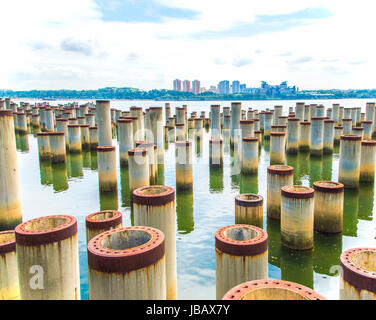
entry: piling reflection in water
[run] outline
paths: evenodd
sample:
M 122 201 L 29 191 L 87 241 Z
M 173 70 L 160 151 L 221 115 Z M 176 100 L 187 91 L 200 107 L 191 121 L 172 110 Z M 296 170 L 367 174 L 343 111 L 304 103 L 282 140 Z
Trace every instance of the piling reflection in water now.
M 195 154 L 197 158 L 201 158 L 202 156 L 202 138 L 197 136 L 196 135 L 195 142 Z
M 359 187 L 358 209 L 358 217 L 361 221 L 362 220 L 372 221 L 373 217 L 374 197 L 374 185 L 365 183 L 365 184 L 361 183 Z
M 15 134 L 16 138 L 16 147 L 17 151 L 26 152 L 30 151 L 29 150 L 29 148 L 28 135 L 26 134 L 17 133 Z
M 301 178 L 299 172 L 300 162 L 301 162 L 300 158 L 300 154 L 286 154 L 286 164 L 293 167 L 294 169 L 295 175 L 294 173 L 293 181 L 294 185 L 301 185 Z M 304 153 L 302 156 L 304 157 Z
M 267 218 L 267 222 L 268 244 L 268 262 L 274 266 L 279 268 L 281 263 L 280 259 L 281 255 L 281 248 L 280 237 L 281 239 L 280 230 L 280 220 Z
M 322 158 L 322 178 L 320 178 L 324 181 L 332 181 L 332 164 L 333 160 L 332 158 L 332 154 L 324 154 Z M 314 180 L 313 182 L 315 182 Z
M 209 191 L 213 193 L 223 191 L 224 186 L 223 183 L 223 167 L 213 167 L 209 166 Z
M 302 251 L 290 250 L 282 246 L 280 253 L 281 253 L 280 261 L 281 275 L 281 279 L 284 280 L 293 282 L 298 283 L 313 289 L 313 251 L 309 250 Z
M 118 210 L 118 193 L 116 189 L 115 191 L 111 191 L 105 192 L 99 191 L 100 211 L 107 210 Z
M 165 178 L 164 175 L 164 164 L 158 164 L 158 169 L 157 180 L 155 184 L 158 185 L 164 185 Z
M 53 164 L 52 167 L 52 178 L 53 188 L 55 192 L 60 192 L 68 189 L 68 180 L 66 163 L 61 163 L 57 164 Z
M 343 224 L 343 235 L 348 236 L 356 237 L 357 235 L 358 212 L 358 207 L 359 193 L 358 189 L 345 189 L 344 194 L 344 201 Z
M 48 160 L 44 160 L 46 161 L 39 161 L 40 173 L 40 180 L 42 185 L 52 185 L 52 169 L 51 162 Z
M 254 194 L 258 194 L 258 175 L 256 174 L 249 175 L 245 174 L 240 174 L 240 194 L 250 193 Z
M 69 157 L 70 169 L 70 176 L 67 177 L 78 178 L 83 177 L 83 164 L 82 153 L 71 153 Z
M 91 170 L 97 170 L 98 168 L 97 151 L 92 150 L 91 152 L 90 150 L 90 166 Z
M 129 178 L 128 180 L 129 175 L 129 171 L 128 167 L 123 167 L 125 168 L 121 168 L 120 173 L 120 183 L 121 191 L 122 207 L 130 207 L 131 205 L 131 197 L 129 183 Z
M 339 265 L 340 257 L 342 250 L 342 234 L 338 233 L 328 234 L 330 233 L 323 234 L 325 233 L 314 232 L 314 250 L 313 255 L 314 271 L 317 273 L 333 276 L 335 271 L 332 267 Z
M 82 158 L 83 168 L 86 168 L 91 169 L 91 152 L 89 151 L 83 150 L 82 153 Z
M 323 168 L 323 162 L 322 157 L 310 157 L 309 162 L 309 173 L 310 187 L 313 187 L 313 183 L 316 181 L 320 181 L 325 179 L 322 178 Z
M 178 234 L 187 234 L 191 233 L 194 229 L 194 221 L 193 198 L 193 190 L 180 191 L 176 190 L 176 208 L 177 222 Z

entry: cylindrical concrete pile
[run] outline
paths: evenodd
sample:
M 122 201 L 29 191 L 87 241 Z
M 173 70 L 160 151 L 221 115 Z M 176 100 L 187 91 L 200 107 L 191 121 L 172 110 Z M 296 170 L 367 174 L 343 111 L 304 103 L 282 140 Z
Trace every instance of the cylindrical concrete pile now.
M 175 157 L 176 179 L 176 185 L 177 189 L 181 190 L 192 189 L 193 185 L 192 152 L 192 142 L 188 141 L 177 141 L 175 144 Z
M 329 154 L 333 153 L 334 139 L 334 120 L 329 119 L 325 119 L 324 121 L 323 138 L 323 153 L 328 154 Z
M 12 230 L 8 230 L 6 231 L 0 232 L 0 300 L 16 300 L 20 299 L 18 272 L 16 255 L 15 232 Z
M 0 230 L 10 230 L 15 228 L 22 220 L 21 202 L 19 180 L 19 175 L 17 158 L 16 143 L 13 119 L 12 110 L 0 110 L 0 191 Z
M 360 167 L 360 171 L 359 180 L 362 182 L 373 182 L 375 177 L 376 154 L 376 141 L 372 140 L 362 140 L 361 143 L 361 150 Z
M 111 146 L 112 144 L 112 127 L 111 120 L 110 101 L 108 100 L 97 100 L 96 103 L 96 119 L 98 130 L 98 145 L 101 146 Z
M 235 197 L 235 224 L 248 224 L 256 226 L 262 228 L 263 224 L 263 197 L 259 195 L 255 194 L 240 194 Z
M 290 166 L 284 165 L 272 165 L 267 168 L 267 217 L 275 219 L 280 219 L 281 209 L 281 187 L 288 185 L 293 185 L 294 168 Z
M 324 124 L 323 122 L 324 118 L 322 117 L 312 117 L 311 120 L 311 138 L 310 155 L 315 156 L 322 156 L 323 152 L 323 142 Z
M 309 151 L 311 143 L 311 122 L 307 121 L 303 121 L 305 122 L 300 122 L 299 141 L 298 143 L 300 152 L 301 151 Z
M 81 129 L 80 125 L 76 124 L 68 124 L 68 136 L 69 152 L 72 153 L 81 153 L 82 151 Z
M 296 154 L 298 153 L 299 139 L 300 133 L 299 135 L 300 122 L 299 118 L 295 117 L 297 118 L 288 118 L 287 125 L 286 146 L 286 153 L 291 154 Z
M 344 194 L 344 185 L 341 183 L 330 181 L 317 181 L 312 184 L 315 191 L 314 196 L 314 230 L 325 233 L 337 233 L 342 232 L 343 224 L 343 216 Z
M 209 142 L 209 165 L 214 168 L 215 167 L 222 167 L 223 165 L 223 140 L 221 139 L 210 139 Z
M 116 146 L 98 146 L 97 149 L 98 164 L 98 168 L 99 188 L 101 192 L 113 191 L 117 190 L 117 183 L 116 160 Z
M 355 248 L 347 250 L 342 253 L 340 258 L 341 262 L 340 291 L 340 300 L 376 300 L 376 248 Z
M 102 233 L 114 229 L 122 227 L 122 216 L 121 212 L 112 210 L 105 210 L 89 214 L 85 219 L 86 223 L 86 239 L 87 243 L 94 237 Z
M 225 293 L 236 285 L 245 281 L 264 279 L 268 277 L 268 236 L 265 230 L 254 226 L 237 224 L 224 227 L 217 230 L 215 234 L 216 273 L 216 296 L 219 300 Z
M 20 289 L 20 296 L 22 300 L 69 300 L 80 299 L 80 286 L 77 231 L 77 221 L 75 217 L 66 215 L 55 215 L 37 218 L 23 223 L 15 227 L 16 239 L 16 249 L 19 279 Z
M 129 186 L 131 194 L 137 188 L 150 185 L 149 163 L 148 162 L 147 152 L 146 149 L 136 148 L 138 149 L 129 149 L 128 152 L 129 179 Z
M 285 162 L 285 138 L 286 134 L 283 132 L 271 132 L 270 135 L 270 163 L 271 165 L 276 164 L 284 164 Z
M 162 300 L 166 299 L 165 238 L 162 231 L 149 227 L 135 226 L 133 227 L 124 227 L 115 229 L 102 233 L 91 239 L 88 245 L 89 300 Z
M 258 146 L 259 142 L 259 138 L 257 137 L 244 137 L 242 143 L 243 141 L 242 150 L 242 166 L 241 171 L 244 173 L 248 174 L 257 173 L 258 169 L 258 152 L 259 148 Z
M 232 146 L 238 141 L 236 141 L 239 137 L 240 124 L 241 116 L 241 103 L 237 102 L 232 102 L 231 105 L 231 130 L 230 143 Z
M 358 188 L 359 184 L 360 170 L 361 148 L 361 137 L 356 135 L 342 135 L 341 138 L 340 148 L 339 163 L 339 168 L 338 181 L 344 184 L 345 188 Z
M 313 249 L 314 211 L 314 189 L 305 186 L 293 185 L 289 185 L 281 188 L 281 243 L 286 247 L 297 250 Z
M 166 258 L 166 288 L 167 292 L 166 296 L 168 300 L 177 300 L 177 278 L 176 255 L 176 226 L 175 203 L 175 192 L 173 188 L 165 186 L 154 185 L 156 186 L 142 187 L 133 191 L 134 224 L 140 226 L 149 226 L 161 230 L 165 236 Z

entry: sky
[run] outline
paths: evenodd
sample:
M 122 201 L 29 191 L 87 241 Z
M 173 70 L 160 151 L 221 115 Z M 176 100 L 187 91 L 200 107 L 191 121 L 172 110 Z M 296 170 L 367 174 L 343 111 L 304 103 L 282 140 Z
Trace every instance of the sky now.
M 106 87 L 132 87 L 144 90 L 157 89 L 172 89 L 173 79 L 201 80 L 201 87 L 208 88 L 222 80 L 238 80 L 250 87 L 259 87 L 262 80 L 273 85 L 287 80 L 289 85 L 297 85 L 300 90 L 321 89 L 347 89 L 376 88 L 374 73 L 376 69 L 376 44 L 374 40 L 376 0 L 349 1 L 345 0 L 265 0 L 261 1 L 239 0 L 70 0 L 61 1 L 41 0 L 13 0 L 0 2 L 1 17 L 0 88 L 16 90 L 49 89 L 94 89 Z

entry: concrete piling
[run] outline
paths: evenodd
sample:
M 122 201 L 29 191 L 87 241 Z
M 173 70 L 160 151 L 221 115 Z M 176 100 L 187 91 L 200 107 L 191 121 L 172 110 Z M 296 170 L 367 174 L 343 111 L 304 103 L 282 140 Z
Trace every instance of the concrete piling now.
M 69 152 L 72 153 L 81 153 L 82 151 L 81 129 L 81 125 L 75 124 L 68 124 L 68 134 Z
M 241 169 L 242 173 L 249 174 L 257 173 L 258 171 L 258 152 L 259 148 L 258 146 L 259 142 L 259 138 L 257 137 L 243 137 L 242 146 L 242 165 Z
M 271 129 L 273 113 L 269 111 L 265 111 L 267 112 L 264 112 L 264 139 L 269 140 L 270 138 Z
M 311 136 L 310 155 L 313 156 L 322 156 L 323 152 L 323 144 L 324 122 L 324 118 L 322 117 L 312 117 L 311 120 Z
M 288 185 L 293 185 L 294 168 L 290 166 L 284 165 L 272 165 L 267 168 L 267 217 L 275 219 L 280 219 L 281 209 L 281 187 Z
M 360 122 L 362 123 L 361 124 L 364 129 L 363 132 L 363 139 L 366 140 L 372 140 L 373 126 L 373 121 L 371 120 L 364 120 Z
M 211 111 L 211 123 L 210 121 L 211 137 L 212 139 L 216 139 L 220 138 L 221 134 L 220 115 L 220 105 L 211 105 L 210 109 Z
M 96 126 L 92 127 L 89 127 L 90 145 L 90 150 L 96 150 L 98 146 L 98 131 Z
M 63 132 L 51 132 L 48 134 L 50 142 L 49 140 L 51 159 L 51 163 L 54 164 L 61 163 L 65 163 L 66 161 L 66 150 L 65 137 L 65 133 Z
M 238 136 L 238 130 L 240 129 L 241 111 L 241 103 L 239 102 L 232 102 L 231 105 L 231 126 L 230 145 L 233 146 L 238 142 L 236 141 L 239 137 Z
M 133 191 L 134 224 L 140 226 L 147 226 L 155 228 L 162 231 L 165 236 L 166 272 L 166 298 L 169 300 L 177 300 L 177 277 L 176 254 L 176 226 L 175 203 L 175 192 L 173 188 L 166 186 L 154 185 L 156 186 L 142 187 Z
M 179 190 L 185 190 L 192 189 L 193 187 L 192 149 L 192 142 L 188 141 L 177 141 L 175 144 L 175 159 L 176 181 L 176 188 Z
M 299 125 L 300 121 L 298 117 L 294 118 L 288 118 L 287 125 L 286 147 L 286 153 L 291 154 L 296 154 L 298 153 L 299 141 L 299 135 L 300 137 L 299 130 Z
M 91 239 L 88 245 L 89 300 L 166 300 L 166 286 L 165 237 L 162 231 L 150 227 L 140 226 L 133 226 L 114 229 L 98 235 Z
M 96 119 L 98 130 L 98 145 L 101 146 L 111 146 L 112 144 L 112 130 L 111 117 L 110 104 L 110 100 L 96 100 Z
M 14 229 L 14 227 L 22 221 L 21 201 L 20 196 L 19 175 L 17 157 L 15 133 L 13 118 L 13 114 L 11 110 L 0 110 L 0 178 L 0 230 L 9 230 Z
M 329 154 L 333 153 L 334 139 L 334 120 L 329 119 L 325 119 L 324 121 L 323 138 L 323 153 L 325 154 Z
M 86 226 L 86 241 L 88 244 L 90 240 L 96 236 L 104 232 L 114 229 L 122 227 L 122 213 L 118 211 L 112 210 L 104 210 L 98 212 L 92 213 L 87 216 L 85 220 Z
M 361 142 L 361 155 L 360 160 L 359 181 L 362 182 L 373 182 L 375 177 L 376 152 L 376 141 L 372 140 L 364 140 L 362 141 Z
M 209 166 L 213 168 L 218 167 L 222 167 L 223 165 L 223 140 L 221 139 L 210 139 L 209 142 Z
M 133 123 L 132 125 L 133 120 L 131 119 L 119 119 L 118 122 L 119 150 L 120 162 L 121 167 L 128 166 L 128 150 L 132 149 L 135 146 L 133 138 Z
M 344 251 L 341 255 L 340 259 L 341 263 L 340 286 L 340 300 L 376 300 L 376 248 L 368 248 L 362 247 L 360 248 L 355 248 Z
M 330 181 L 316 181 L 313 183 L 314 193 L 314 229 L 319 232 L 328 233 L 338 233 L 342 232 L 343 226 L 343 216 L 344 194 L 344 186 L 342 183 Z
M 307 121 L 303 121 L 305 122 L 300 122 L 299 138 L 298 142 L 298 146 L 300 151 L 308 151 L 310 150 L 311 140 L 311 122 Z
M 137 148 L 135 149 L 129 149 L 128 152 L 129 179 L 129 186 L 131 194 L 134 190 L 140 187 L 146 186 L 150 186 L 150 181 L 149 166 L 147 154 L 147 149 Z
M 285 138 L 286 134 L 283 132 L 271 132 L 270 135 L 270 163 L 271 165 L 278 164 L 284 164 L 285 162 Z
M 235 197 L 235 224 L 247 224 L 256 226 L 262 228 L 263 224 L 263 198 L 261 195 L 253 194 L 240 194 Z
M 20 289 L 20 296 L 22 300 L 76 300 L 80 299 L 80 286 L 77 231 L 77 221 L 75 217 L 66 215 L 51 215 L 30 220 L 19 225 L 15 228 L 16 240 L 16 250 Z M 30 274 L 34 272 L 34 276 Z
M 0 300 L 20 300 L 19 283 L 17 265 L 16 253 L 15 234 L 14 230 L 9 230 L 0 232 Z
M 50 138 L 49 133 L 45 132 L 40 132 L 38 134 L 37 132 L 38 148 L 39 157 L 40 161 L 50 160 L 51 158 Z
M 346 135 L 351 135 L 352 133 L 352 119 L 350 118 L 344 118 L 343 120 L 342 118 L 343 134 Z
M 361 136 L 351 135 L 342 135 L 340 139 L 340 151 L 339 166 L 338 181 L 344 184 L 345 188 L 358 188 L 359 184 L 360 170 L 361 146 Z
M 215 234 L 216 275 L 216 296 L 219 300 L 229 290 L 238 284 L 247 281 L 267 278 L 268 274 L 268 235 L 263 229 L 250 225 L 238 224 L 224 227 L 217 230 Z
M 304 121 L 305 117 L 304 118 L 305 104 L 304 102 L 297 102 L 296 105 L 295 110 L 295 114 L 296 118 L 300 119 L 301 122 Z
M 281 188 L 281 243 L 288 248 L 298 250 L 305 250 L 313 248 L 314 213 L 314 189 L 305 186 L 295 185 L 288 185 Z
M 116 160 L 116 146 L 98 146 L 97 149 L 98 168 L 99 188 L 100 192 L 106 192 L 113 191 L 117 190 L 117 183 Z

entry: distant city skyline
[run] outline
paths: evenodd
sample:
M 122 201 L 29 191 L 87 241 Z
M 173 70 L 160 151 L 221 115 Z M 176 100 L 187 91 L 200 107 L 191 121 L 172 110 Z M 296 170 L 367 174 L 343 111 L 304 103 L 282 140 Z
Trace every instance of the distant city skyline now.
M 190 92 L 197 95 L 203 92 L 209 92 L 227 95 L 228 94 L 235 94 L 248 93 L 257 94 L 257 93 L 270 95 L 273 96 L 277 96 L 280 94 L 293 94 L 299 91 L 299 88 L 296 86 L 289 87 L 286 80 L 282 82 L 278 85 L 270 85 L 265 81 L 261 81 L 260 87 L 249 87 L 245 84 L 241 84 L 239 80 L 233 80 L 231 84 L 229 80 L 223 80 L 219 82 L 217 86 L 212 85 L 207 89 L 204 87 L 200 87 L 200 81 L 196 80 L 192 81 L 188 80 L 174 79 L 173 84 L 172 90 L 183 92 Z M 182 88 L 181 83 L 184 83 Z
M 1 51 L 0 68 L 0 88 L 15 90 L 93 89 L 107 87 L 131 87 L 146 90 L 171 88 L 171 81 L 177 77 L 183 80 L 200 80 L 200 88 L 210 89 L 211 85 L 218 85 L 219 80 L 239 81 L 239 90 L 244 90 L 244 83 L 250 88 L 258 87 L 260 79 L 272 84 L 279 84 L 287 79 L 292 84 L 299 84 L 299 90 L 332 89 L 370 89 L 376 87 L 372 70 L 376 70 L 375 43 L 370 39 L 374 25 L 375 1 L 305 0 L 278 1 L 274 0 L 256 1 L 234 0 L 230 3 L 225 1 L 175 0 L 67 0 L 63 2 L 38 0 L 15 0 L 11 1 L 0 1 L 2 40 L 5 49 Z

